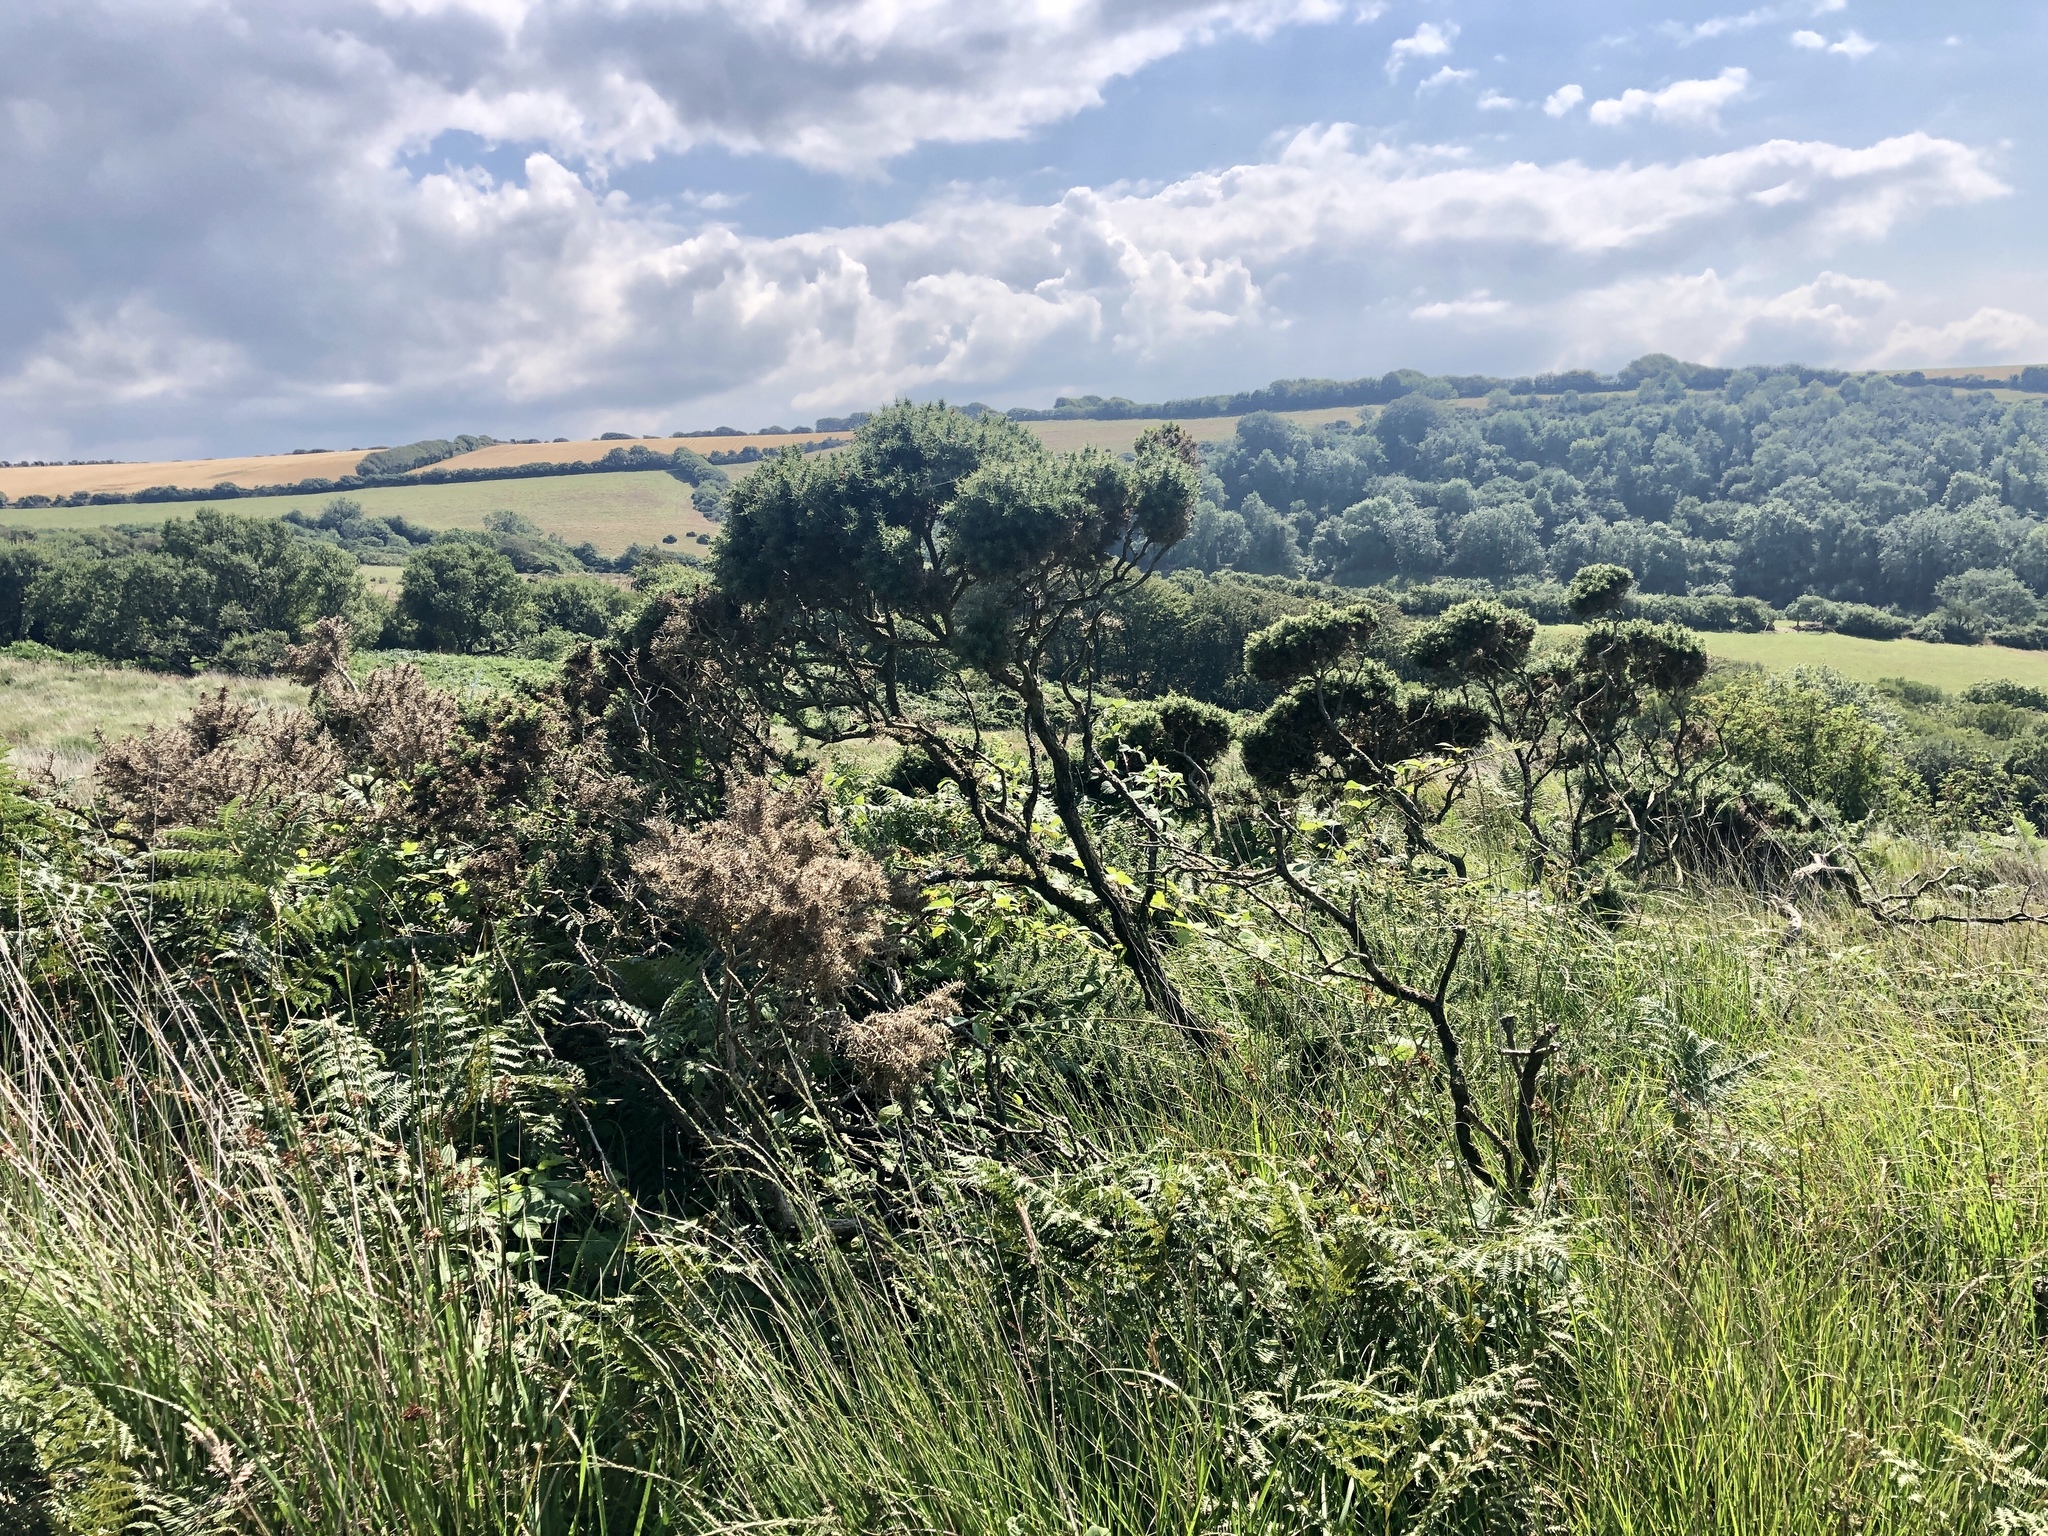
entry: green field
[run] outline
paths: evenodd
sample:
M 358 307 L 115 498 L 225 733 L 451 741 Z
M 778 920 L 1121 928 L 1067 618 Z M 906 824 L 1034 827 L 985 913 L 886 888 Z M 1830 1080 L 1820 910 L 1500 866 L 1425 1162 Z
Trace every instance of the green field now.
M 109 666 L 86 666 L 0 655 L 0 751 L 17 771 L 36 774 L 46 770 L 67 782 L 87 771 L 96 755 L 95 732 L 116 739 L 187 715 L 200 695 L 226 686 L 233 697 L 253 703 L 303 704 L 307 690 L 282 679 L 257 679 L 208 674 L 185 676 Z
M 373 515 L 398 514 L 429 528 L 481 529 L 485 514 L 499 509 L 517 512 L 571 543 L 591 542 L 607 555 L 618 555 L 632 543 L 654 544 L 670 533 L 683 540 L 713 528 L 691 504 L 691 487 L 661 470 L 359 490 L 348 494 Z M 12 526 L 45 529 L 160 522 L 169 517 L 190 515 L 198 503 L 126 503 L 102 506 L 0 510 L 0 521 Z M 314 513 L 331 498 L 324 495 L 247 498 L 221 504 L 240 515 L 276 517 L 294 508 Z
M 589 542 L 611 557 L 635 543 L 655 544 L 671 533 L 684 543 L 713 528 L 692 506 L 690 487 L 661 470 L 364 489 L 346 493 L 374 515 L 399 515 L 431 528 L 480 529 L 487 512 L 512 510 L 571 543 Z M 189 513 L 204 502 L 126 502 L 99 506 L 0 509 L 0 526 L 49 529 L 151 524 Z M 1028 424 L 1053 451 L 1064 452 L 1091 446 L 1123 453 L 1153 421 L 1059 421 Z M 245 516 L 280 516 L 291 510 L 317 511 L 330 494 L 243 498 L 221 504 Z M 1238 417 L 1201 419 L 1186 424 L 1194 436 L 1206 442 L 1233 435 Z M 1330 409 L 1283 414 L 1307 427 L 1360 416 L 1359 410 Z M 742 479 L 755 464 L 725 465 L 728 476 Z
M 188 715 L 199 696 L 225 687 L 235 699 L 253 704 L 304 706 L 308 690 L 282 678 L 261 679 L 213 673 L 186 676 L 128 668 L 0 655 L 0 756 L 19 772 L 38 775 L 47 772 L 68 783 L 88 772 L 97 753 L 96 734 L 114 740 Z M 355 671 L 408 662 L 419 667 L 431 685 L 457 693 L 503 693 L 552 678 L 559 670 L 556 663 L 505 657 L 463 657 L 401 651 L 361 653 Z
M 2048 652 L 2019 651 L 2002 647 L 1941 645 L 1914 640 L 1879 641 L 1836 634 L 1782 630 L 1774 633 L 1707 633 L 1703 637 L 1710 655 L 1722 661 L 1759 665 L 1775 671 L 1802 666 L 1828 667 L 1859 682 L 1874 683 L 1887 678 L 1904 678 L 1956 692 L 1977 681 L 2004 678 L 2048 689 Z M 1566 638 L 1578 633 L 1577 626 L 1544 626 L 1544 637 Z

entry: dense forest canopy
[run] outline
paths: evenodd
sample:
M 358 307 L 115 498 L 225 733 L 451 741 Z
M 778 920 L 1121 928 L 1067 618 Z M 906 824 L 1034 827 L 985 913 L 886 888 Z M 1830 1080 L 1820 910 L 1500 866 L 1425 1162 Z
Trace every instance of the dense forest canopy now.
M 2035 400 L 2008 401 L 1984 392 L 1902 386 L 1879 376 L 1802 384 L 1795 372 L 1736 371 L 1716 390 L 1688 389 L 1675 368 L 1624 394 L 1519 396 L 1498 390 L 1477 410 L 1415 390 L 1366 417 L 1313 431 L 1271 413 L 1242 418 L 1234 440 L 1206 456 L 1203 503 L 1175 560 L 1190 567 L 1311 576 L 1347 584 L 1420 583 L 1458 576 L 1506 586 L 1569 578 L 1582 565 L 1605 561 L 1629 566 L 1647 593 L 1745 595 L 1782 607 L 1803 596 L 1923 614 L 1949 603 L 1974 608 L 1995 628 L 2033 621 L 2032 601 L 2047 587 L 2048 412 Z

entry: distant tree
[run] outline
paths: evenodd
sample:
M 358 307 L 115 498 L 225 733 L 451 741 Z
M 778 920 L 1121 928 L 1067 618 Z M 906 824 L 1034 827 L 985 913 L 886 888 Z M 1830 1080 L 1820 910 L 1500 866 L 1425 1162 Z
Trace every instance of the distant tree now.
M 189 519 L 170 519 L 162 526 L 157 548 L 108 554 L 80 551 L 44 561 L 22 595 L 21 630 L 53 646 L 158 666 L 206 665 L 232 651 L 236 667 L 257 670 L 282 655 L 283 646 L 321 618 L 341 616 L 369 629 L 375 604 L 364 591 L 354 559 L 332 544 L 305 538 L 281 520 L 247 518 L 202 507 Z
M 27 638 L 27 597 L 35 578 L 47 561 L 35 545 L 27 540 L 0 543 L 0 644 Z
M 449 539 L 414 553 L 404 566 L 398 610 L 420 648 L 464 654 L 503 651 L 515 643 L 531 628 L 532 604 L 528 588 L 506 556 L 480 539 Z
M 2039 616 L 2041 604 L 2023 581 L 2010 570 L 1999 568 L 1975 568 L 1944 578 L 1936 584 L 1934 596 L 1942 606 L 1963 608 L 1980 614 L 1995 626 L 2015 626 L 2033 623 Z
M 196 614 L 188 616 L 218 644 L 234 634 L 267 631 L 293 636 L 322 617 L 348 615 L 362 589 L 355 559 L 335 546 L 302 538 L 279 520 L 239 516 L 203 506 L 189 519 L 170 519 L 162 526 L 162 553 L 202 570 L 210 584 L 210 622 Z
M 1524 508 L 1496 505 L 1477 507 L 1457 524 L 1452 543 L 1451 568 L 1459 574 L 1499 581 L 1513 576 L 1540 571 L 1544 564 L 1543 551 L 1536 534 L 1533 515 Z

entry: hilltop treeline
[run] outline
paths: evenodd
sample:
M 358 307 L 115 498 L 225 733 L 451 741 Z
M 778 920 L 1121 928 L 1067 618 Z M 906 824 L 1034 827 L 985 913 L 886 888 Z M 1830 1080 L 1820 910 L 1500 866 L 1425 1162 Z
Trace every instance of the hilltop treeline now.
M 1812 594 L 1815 621 L 1884 626 L 1861 609 L 1929 617 L 1917 632 L 1934 639 L 1980 639 L 1996 631 L 2013 643 L 2040 644 L 2037 601 L 2048 584 L 2048 414 L 2040 403 L 1902 386 L 1884 378 L 1806 379 L 1789 372 L 1734 371 L 1721 378 L 1675 368 L 1644 375 L 1630 392 L 1541 399 L 1497 390 L 1475 411 L 1413 391 L 1379 410 L 1362 426 L 1341 423 L 1312 431 L 1270 413 L 1245 417 L 1232 441 L 1205 455 L 1202 506 L 1173 561 L 1195 568 L 1309 576 L 1338 583 L 1420 585 L 1455 578 L 1515 587 L 1562 580 L 1592 561 L 1626 564 L 1650 594 L 1753 598 L 1781 608 Z
M 365 456 L 356 475 L 336 478 L 314 477 L 291 483 L 243 487 L 225 481 L 208 488 L 157 486 L 132 493 L 78 492 L 65 496 L 26 495 L 10 501 L 0 495 L 0 505 L 20 508 L 234 500 L 259 497 L 312 496 L 372 488 L 467 483 L 606 473 L 664 470 L 694 487 L 693 501 L 710 516 L 721 503 L 730 479 L 716 463 L 752 462 L 761 456 L 756 449 L 714 454 L 711 460 L 684 446 L 662 453 L 638 444 L 613 449 L 597 460 L 405 471 L 405 464 L 431 464 L 494 440 L 479 438 L 429 441 Z M 837 444 L 804 444 L 808 452 Z

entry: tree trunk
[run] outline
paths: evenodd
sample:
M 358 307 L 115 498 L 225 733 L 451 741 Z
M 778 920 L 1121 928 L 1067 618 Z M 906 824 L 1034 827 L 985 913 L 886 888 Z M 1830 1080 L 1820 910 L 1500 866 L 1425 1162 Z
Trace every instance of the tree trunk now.
M 1045 709 L 1042 695 L 1029 682 L 1022 691 L 1027 726 L 1047 756 L 1051 771 L 1054 804 L 1091 891 L 1107 917 L 1126 966 L 1137 981 L 1151 1011 L 1206 1050 L 1227 1050 L 1227 1040 L 1218 1030 L 1199 1019 L 1187 1005 L 1166 972 L 1149 934 L 1133 917 L 1120 892 L 1109 878 L 1086 822 L 1071 764 Z

